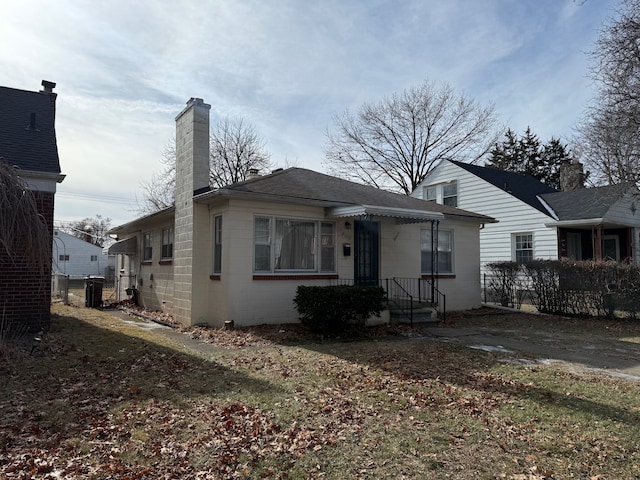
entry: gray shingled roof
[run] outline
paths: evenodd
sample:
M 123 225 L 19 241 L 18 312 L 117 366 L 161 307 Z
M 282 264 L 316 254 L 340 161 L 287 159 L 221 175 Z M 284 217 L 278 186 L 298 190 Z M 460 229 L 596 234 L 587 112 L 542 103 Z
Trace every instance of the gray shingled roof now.
M 600 218 L 605 217 L 610 208 L 627 192 L 632 188 L 632 184 L 625 183 L 611 186 L 587 188 L 571 191 L 560 192 L 541 195 L 541 197 L 554 211 L 560 220 L 574 220 Z
M 6 87 L 0 87 L 0 158 L 10 165 L 25 170 L 59 174 L 60 168 L 55 129 L 55 94 L 35 92 L 15 89 Z M 34 128 L 30 128 L 32 114 L 36 114 Z
M 543 213 L 548 214 L 547 210 L 536 197 L 539 195 L 557 192 L 557 190 L 549 186 L 530 176 L 522 174 L 501 170 L 495 168 L 479 166 L 451 160 L 452 163 L 501 189 Z
M 282 200 L 316 202 L 332 206 L 366 205 L 436 212 L 451 216 L 472 218 L 484 222 L 494 221 L 491 217 L 419 199 L 409 196 L 386 191 L 370 186 L 360 184 L 302 168 L 291 168 L 277 171 L 269 175 L 257 177 L 206 193 L 197 198 L 204 199 L 220 195 L 255 195 L 271 197 L 275 200 Z

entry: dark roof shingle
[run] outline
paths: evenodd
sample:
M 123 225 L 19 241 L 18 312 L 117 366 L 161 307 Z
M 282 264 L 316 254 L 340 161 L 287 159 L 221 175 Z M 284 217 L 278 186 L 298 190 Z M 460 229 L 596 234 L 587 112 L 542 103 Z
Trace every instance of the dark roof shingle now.
M 60 168 L 55 129 L 55 93 L 35 92 L 4 87 L 0 87 L 0 159 L 10 165 L 25 170 L 59 174 Z
M 452 163 L 495 186 L 503 190 L 536 209 L 548 215 L 548 212 L 542 203 L 537 198 L 538 195 L 557 192 L 557 190 L 549 186 L 530 176 L 489 167 L 479 166 L 451 160 Z
M 436 212 L 451 216 L 468 217 L 490 221 L 494 221 L 489 217 L 476 213 L 419 199 L 409 196 L 378 189 L 374 187 L 356 183 L 303 168 L 289 168 L 268 175 L 257 177 L 225 187 L 218 192 L 257 194 L 277 197 L 284 200 L 288 199 L 300 201 L 315 201 L 334 206 L 363 205 L 380 206 Z M 203 196 L 216 195 L 215 190 Z
M 601 218 L 605 216 L 614 203 L 633 187 L 632 184 L 625 183 L 617 185 L 587 188 L 571 191 L 565 191 L 541 195 L 542 199 L 552 208 L 560 220 L 575 220 Z

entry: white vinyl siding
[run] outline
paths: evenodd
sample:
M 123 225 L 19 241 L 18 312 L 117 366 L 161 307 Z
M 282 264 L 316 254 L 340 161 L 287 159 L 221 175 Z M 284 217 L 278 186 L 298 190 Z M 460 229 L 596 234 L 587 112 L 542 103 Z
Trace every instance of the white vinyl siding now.
M 455 181 L 457 185 L 457 206 L 462 209 L 486 215 L 498 219 L 499 223 L 486 223 L 480 232 L 481 265 L 492 262 L 513 260 L 512 234 L 519 232 L 531 232 L 533 236 L 533 249 L 536 259 L 557 259 L 558 246 L 556 228 L 544 226 L 548 223 L 553 223 L 554 219 L 514 197 L 506 191 L 491 184 L 450 162 L 443 160 L 430 174 L 424 182 L 430 184 L 445 184 Z M 418 187 L 412 195 L 421 199 L 425 189 Z

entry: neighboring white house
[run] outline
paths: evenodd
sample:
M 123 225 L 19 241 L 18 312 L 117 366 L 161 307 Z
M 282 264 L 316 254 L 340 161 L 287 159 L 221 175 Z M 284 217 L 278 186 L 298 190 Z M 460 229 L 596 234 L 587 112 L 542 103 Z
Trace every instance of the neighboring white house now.
M 440 203 L 484 214 L 497 219 L 498 223 L 486 224 L 480 234 L 481 264 L 499 261 L 525 261 L 535 259 L 573 258 L 579 260 L 596 259 L 609 259 L 639 262 L 640 218 L 638 189 L 633 185 L 625 184 L 607 187 L 583 188 L 582 166 L 575 161 L 564 165 L 560 172 L 565 191 L 558 191 L 529 176 L 455 161 L 445 160 L 436 166 L 412 194 L 416 198 L 431 199 Z
M 89 275 L 107 277 L 113 274 L 115 262 L 115 256 L 109 255 L 99 246 L 54 228 L 52 253 L 53 269 L 53 274 L 63 274 L 68 275 L 70 279 L 83 279 Z
M 293 301 L 298 286 L 348 283 L 382 285 L 392 299 L 403 289 L 428 300 L 439 301 L 438 291 L 446 295 L 447 311 L 480 307 L 480 282 L 479 233 L 481 226 L 494 221 L 491 217 L 373 188 L 301 168 L 280 169 L 264 176 L 254 175 L 245 181 L 215 190 L 209 188 L 209 106 L 200 99 L 191 99 L 176 119 L 176 206 L 133 221 L 110 230 L 120 238 L 108 251 L 118 254 L 117 264 L 121 278 L 134 279 L 138 301 L 149 309 L 167 311 L 185 325 L 206 324 L 219 327 L 232 320 L 237 325 L 295 322 L 299 319 Z

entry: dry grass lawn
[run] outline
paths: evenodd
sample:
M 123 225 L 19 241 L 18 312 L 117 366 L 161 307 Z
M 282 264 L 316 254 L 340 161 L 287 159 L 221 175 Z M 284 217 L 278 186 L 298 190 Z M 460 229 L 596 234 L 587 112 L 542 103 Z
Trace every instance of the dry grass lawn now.
M 0 374 L 0 479 L 157 479 L 280 478 L 375 479 L 382 478 L 485 479 L 640 479 L 640 384 L 593 375 L 576 375 L 556 365 L 504 363 L 504 355 L 484 352 L 422 338 L 392 335 L 354 342 L 330 342 L 288 337 L 288 343 L 276 343 L 269 337 L 260 338 L 261 329 L 234 333 L 237 339 L 211 345 L 205 353 L 184 349 L 157 332 L 121 322 L 103 311 L 55 305 L 52 329 L 34 355 L 28 355 L 29 343 L 20 348 L 5 341 Z M 504 315 L 493 320 L 476 315 L 475 322 L 499 327 L 510 320 Z M 616 324 L 592 324 L 586 334 L 607 333 Z M 575 329 L 574 321 L 556 322 L 557 329 Z M 230 335 L 207 331 L 208 337 Z M 460 315 L 455 322 L 470 322 Z

